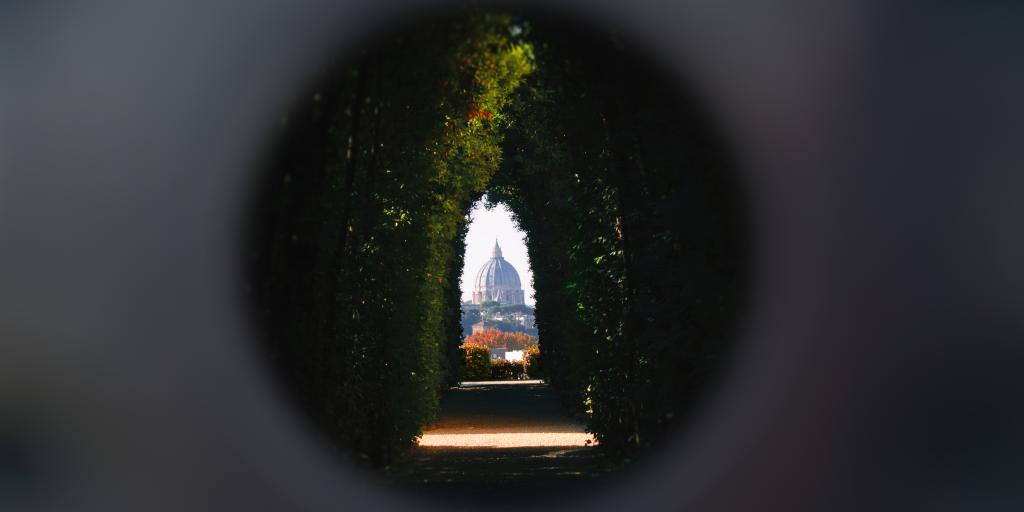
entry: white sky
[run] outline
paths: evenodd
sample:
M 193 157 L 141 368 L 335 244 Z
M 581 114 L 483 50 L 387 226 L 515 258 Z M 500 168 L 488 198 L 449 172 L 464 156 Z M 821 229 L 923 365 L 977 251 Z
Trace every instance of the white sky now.
M 493 209 L 489 211 L 484 208 L 482 202 L 478 202 L 471 212 L 472 222 L 466 237 L 466 246 L 465 265 L 462 276 L 462 301 L 466 302 L 471 300 L 473 282 L 479 269 L 489 260 L 496 237 L 502 250 L 503 256 L 517 271 L 523 285 L 525 301 L 528 305 L 534 305 L 532 274 L 524 240 L 525 234 L 517 228 L 511 217 L 511 213 L 504 204 L 499 204 Z

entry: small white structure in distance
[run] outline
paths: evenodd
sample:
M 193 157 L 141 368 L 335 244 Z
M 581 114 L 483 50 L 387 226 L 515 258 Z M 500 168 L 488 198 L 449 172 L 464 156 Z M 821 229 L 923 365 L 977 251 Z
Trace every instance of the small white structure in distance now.
M 517 350 L 513 351 L 505 351 L 505 360 L 512 362 L 518 362 L 523 360 L 524 354 L 524 350 Z

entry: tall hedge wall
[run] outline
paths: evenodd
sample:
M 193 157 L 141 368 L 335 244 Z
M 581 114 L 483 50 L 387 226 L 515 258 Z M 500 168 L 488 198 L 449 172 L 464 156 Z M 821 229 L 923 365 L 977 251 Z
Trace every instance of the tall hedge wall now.
M 586 416 L 590 429 L 609 452 L 623 457 L 643 450 L 682 423 L 728 352 L 730 336 L 741 307 L 746 259 L 740 202 L 724 147 L 698 105 L 672 77 L 668 77 L 623 44 L 616 33 L 568 32 L 563 25 L 536 23 L 531 36 L 536 45 L 538 71 L 519 92 L 514 125 L 505 140 L 505 159 L 489 190 L 489 200 L 508 203 L 528 236 L 528 250 L 534 273 L 536 316 L 546 373 L 568 404 Z
M 423 24 L 390 38 L 372 42 L 316 88 L 303 93 L 291 115 L 281 119 L 282 145 L 276 150 L 253 235 L 252 281 L 268 349 L 285 385 L 323 433 L 367 462 L 385 465 L 409 445 L 436 413 L 440 389 L 458 379 L 460 359 L 459 287 L 468 212 L 500 164 L 502 131 L 509 123 L 507 111 L 513 92 L 533 69 L 532 46 L 512 38 L 508 16 L 477 14 Z

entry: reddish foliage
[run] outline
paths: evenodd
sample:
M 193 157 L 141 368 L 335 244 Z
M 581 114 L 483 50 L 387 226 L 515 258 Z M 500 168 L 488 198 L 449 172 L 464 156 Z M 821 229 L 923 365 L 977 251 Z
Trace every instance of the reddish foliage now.
M 490 348 L 505 348 L 509 350 L 524 350 L 538 345 L 536 338 L 520 332 L 506 332 L 495 329 L 491 329 L 486 331 L 468 336 L 464 342 L 468 344 L 477 344 L 486 346 Z
M 467 118 L 471 121 L 478 118 L 489 119 L 493 118 L 493 113 L 488 110 L 478 110 L 475 108 L 471 108 L 467 114 Z

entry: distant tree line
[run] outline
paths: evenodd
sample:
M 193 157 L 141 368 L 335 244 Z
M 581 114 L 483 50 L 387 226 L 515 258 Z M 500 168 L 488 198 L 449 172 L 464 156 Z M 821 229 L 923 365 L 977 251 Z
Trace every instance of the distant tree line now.
M 469 344 L 483 345 L 489 348 L 504 348 L 511 351 L 524 350 L 538 346 L 538 340 L 534 337 L 521 332 L 507 332 L 494 329 L 477 333 L 466 337 L 464 343 Z
M 486 320 L 486 327 L 506 332 L 522 332 L 536 337 L 537 331 L 536 327 L 528 327 L 512 320 L 499 320 L 494 317 L 498 316 L 507 317 L 513 315 L 534 315 L 534 308 L 524 305 L 501 305 L 496 302 L 484 302 L 479 309 L 463 309 L 461 324 L 465 336 L 471 335 L 473 325 L 478 323 L 482 320 Z

